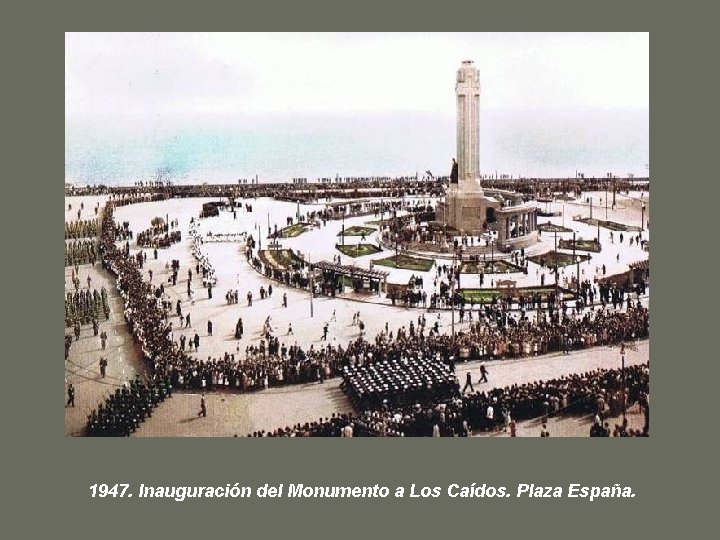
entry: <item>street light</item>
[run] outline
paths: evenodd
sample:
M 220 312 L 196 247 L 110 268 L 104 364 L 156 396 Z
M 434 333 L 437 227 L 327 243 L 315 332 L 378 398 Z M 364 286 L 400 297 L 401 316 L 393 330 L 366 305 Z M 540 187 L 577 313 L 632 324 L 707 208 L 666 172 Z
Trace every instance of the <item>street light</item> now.
M 313 299 L 314 295 L 314 272 L 312 266 L 310 262 L 310 257 L 308 252 L 308 262 L 310 277 L 310 313 L 311 319 L 314 315 Z
M 644 231 L 644 221 L 645 205 L 646 207 L 645 202 L 642 202 L 641 209 L 641 231 Z
M 622 394 L 623 416 L 623 425 L 625 425 L 626 419 L 626 385 L 625 362 L 625 347 L 624 343 L 621 343 L 621 361 L 622 383 Z
M 395 263 L 397 267 L 397 261 L 399 253 L 399 239 L 400 227 L 398 223 L 397 216 L 397 210 L 394 211 L 393 227 L 395 230 Z
M 577 283 L 577 294 L 579 298 L 580 290 L 580 282 L 579 263 L 580 259 L 579 254 L 576 258 L 576 233 L 577 232 L 573 231 L 573 259 L 575 259 L 577 263 L 577 271 L 576 275 Z
M 605 218 L 607 221 L 608 217 L 608 201 L 607 190 L 608 184 L 606 180 L 605 185 Z
M 345 206 L 341 206 L 340 209 L 342 217 L 342 230 L 341 234 L 342 238 L 341 239 L 343 248 L 345 245 Z
M 490 246 L 491 244 L 491 274 L 494 274 L 494 238 L 491 232 Z
M 555 301 L 559 306 L 559 297 L 558 266 L 557 243 L 557 229 L 554 236 L 555 237 L 554 244 L 555 244 L 554 249 L 554 256 L 555 260 L 554 263 L 555 285 L 555 292 L 556 296 Z
M 454 299 L 455 289 L 455 264 L 457 251 L 454 251 L 451 272 L 452 270 L 451 285 L 451 319 L 452 333 L 452 337 L 453 345 L 455 342 L 455 303 Z
M 577 275 L 577 293 L 579 299 L 580 293 L 580 271 L 579 266 L 581 259 L 580 255 L 577 255 L 576 257 L 577 271 L 576 269 Z

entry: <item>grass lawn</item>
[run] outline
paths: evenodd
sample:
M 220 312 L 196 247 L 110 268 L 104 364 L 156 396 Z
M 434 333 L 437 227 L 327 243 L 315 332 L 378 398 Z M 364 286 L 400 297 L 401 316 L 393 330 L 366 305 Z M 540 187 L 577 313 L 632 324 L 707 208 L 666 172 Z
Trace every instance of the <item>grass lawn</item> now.
M 601 220 L 586 218 L 582 218 L 578 220 L 576 220 L 592 226 L 597 226 L 599 221 L 600 226 L 608 229 L 613 231 L 628 232 L 636 232 L 640 231 L 640 227 L 636 226 L 622 224 L 617 222 Z
M 507 261 L 501 260 L 493 261 L 468 262 L 463 264 L 461 268 L 461 273 L 476 274 L 482 273 L 487 274 L 518 273 L 523 272 L 523 268 Z
M 543 223 L 538 225 L 538 229 L 542 232 L 573 232 L 573 229 L 551 223 Z
M 461 289 L 459 292 L 467 302 L 474 301 L 475 303 L 486 302 L 490 302 L 493 298 L 507 296 L 509 291 L 495 288 L 488 289 Z M 555 292 L 555 287 L 546 287 L 544 288 L 535 288 L 529 289 L 519 288 L 514 290 L 513 298 L 517 298 L 521 295 L 528 296 L 539 293 L 544 298 Z M 566 293 L 560 292 L 564 297 L 571 297 L 572 295 Z
M 435 262 L 431 259 L 426 259 L 413 257 L 403 254 L 399 254 L 397 257 L 393 256 L 377 260 L 373 260 L 373 263 L 376 264 L 393 268 L 411 270 L 419 272 L 426 272 L 430 270 Z
M 278 238 L 286 238 L 295 237 L 300 235 L 308 230 L 307 226 L 303 224 L 293 224 L 282 229 L 278 231 Z M 272 239 L 272 236 L 267 237 Z
M 359 257 L 373 254 L 383 251 L 375 245 L 371 244 L 348 244 L 344 246 L 340 245 L 336 245 L 336 249 L 345 255 L 352 257 Z
M 594 252 L 599 253 L 601 250 L 601 244 L 596 240 L 586 240 L 581 238 L 576 240 L 574 248 L 577 250 Z M 558 247 L 562 249 L 573 250 L 573 240 L 559 240 Z
M 295 264 L 303 263 L 302 261 L 291 249 L 282 249 L 280 250 L 261 250 L 258 254 L 259 259 L 265 264 L 275 268 L 289 269 Z
M 347 228 L 346 228 L 344 232 L 344 236 L 361 236 L 365 235 L 366 236 L 374 232 L 376 229 L 370 227 L 356 226 L 352 226 Z M 343 235 L 342 229 L 337 236 Z
M 548 267 L 559 266 L 567 266 L 576 263 L 572 254 L 563 253 L 554 251 L 541 255 L 528 257 L 528 259 L 533 262 L 542 266 Z M 582 262 L 589 260 L 590 256 L 586 254 L 577 254 Z

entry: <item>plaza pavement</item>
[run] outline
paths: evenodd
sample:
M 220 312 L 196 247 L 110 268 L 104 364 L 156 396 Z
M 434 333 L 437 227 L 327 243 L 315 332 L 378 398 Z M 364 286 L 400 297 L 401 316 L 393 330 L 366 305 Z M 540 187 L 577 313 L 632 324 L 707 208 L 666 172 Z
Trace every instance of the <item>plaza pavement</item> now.
M 322 346 L 322 326 L 329 323 L 329 343 L 343 344 L 358 337 L 358 327 L 351 324 L 353 314 L 359 311 L 366 327 L 366 336 L 372 338 L 387 326 L 393 333 L 417 319 L 424 311 L 389 306 L 384 298 L 362 296 L 362 304 L 351 294 L 343 298 L 315 298 L 312 302 L 312 318 L 309 293 L 290 287 L 285 287 L 262 276 L 247 263 L 240 242 L 206 243 L 204 247 L 215 269 L 218 282 L 210 300 L 195 271 L 195 261 L 190 251 L 192 241 L 188 234 L 190 219 L 198 216 L 203 203 L 214 199 L 189 198 L 137 204 L 117 208 L 114 215 L 117 222 L 129 221 L 131 230 L 136 234 L 148 228 L 153 217 L 177 219 L 183 235 L 182 242 L 158 251 L 158 260 L 153 260 L 153 249 L 146 249 L 148 258 L 144 270 L 148 280 L 148 269 L 153 269 L 153 281 L 164 280 L 166 292 L 174 305 L 179 298 L 184 313 L 191 312 L 192 329 L 181 329 L 179 319 L 172 317 L 175 340 L 184 332 L 189 339 L 197 331 L 201 339 L 198 357 L 220 357 L 226 352 L 244 357 L 246 345 L 258 344 L 263 324 L 268 316 L 281 342 L 287 345 L 297 344 L 305 348 Z M 76 402 L 88 409 L 66 410 L 66 433 L 76 433 L 91 409 L 97 406 L 109 388 L 102 380 L 92 383 L 99 359 L 99 338 L 92 337 L 92 327 L 83 327 L 80 345 L 74 343 L 69 360 L 75 363 L 66 367 L 66 378 L 77 386 Z M 297 204 L 267 199 L 248 199 L 241 202 L 253 204 L 253 213 L 238 207 L 237 220 L 228 212 L 221 212 L 219 217 L 200 220 L 200 232 L 227 233 L 246 231 L 257 239 L 259 226 L 262 246 L 266 246 L 268 214 L 271 226 L 284 227 L 286 217 L 295 215 Z M 122 317 L 122 306 L 114 287 L 100 269 L 84 265 L 79 274 L 84 285 L 86 267 L 93 277 L 93 287 L 105 279 L 113 307 L 110 322 L 101 324 L 101 329 L 109 325 L 108 375 L 120 381 L 144 370 Z M 269 391 L 269 395 L 282 396 L 283 406 L 269 398 L 280 425 L 343 411 L 342 401 L 336 394 L 310 398 L 307 408 L 301 405 L 302 417 L 292 414 L 295 399 L 305 394 L 296 387 Z M 298 237 L 280 240 L 281 245 L 308 254 L 312 261 L 323 260 L 332 261 L 343 221 L 337 220 Z M 594 255 L 590 262 L 581 264 L 581 272 L 594 273 L 605 261 L 608 275 L 627 270 L 629 262 L 648 258 L 638 246 L 629 247 L 627 236 L 623 244 L 609 242 L 609 231 L 600 228 L 603 253 Z M 581 238 L 595 238 L 597 228 L 572 221 L 571 215 L 589 215 L 589 207 L 565 203 L 565 226 L 576 228 Z M 105 202 L 102 197 L 74 197 L 65 199 L 65 220 L 76 219 L 80 199 L 86 202 L 81 219 L 92 218 L 95 201 Z M 618 196 L 618 209 L 608 211 L 608 219 L 639 224 L 640 210 L 630 197 L 626 205 Z M 438 319 L 442 332 L 450 332 L 451 311 L 424 312 L 430 326 Z M 278 426 L 271 415 L 264 418 L 256 406 L 251 408 L 259 418 L 248 423 L 248 431 Z M 355 264 L 367 268 L 370 260 L 393 254 L 385 252 L 355 260 L 341 254 L 342 264 Z M 413 272 L 375 267 L 390 271 L 389 281 L 395 283 L 407 282 Z M 174 259 L 180 261 L 179 280 L 174 287 L 168 283 L 170 272 L 166 267 Z M 187 267 L 193 268 L 194 305 L 186 295 Z M 539 278 L 531 262 L 531 273 L 518 279 L 518 285 L 538 284 Z M 345 226 L 362 225 L 376 218 L 371 215 L 345 219 Z M 243 319 L 245 335 L 237 342 L 233 335 L 238 317 Z M 433 268 L 425 277 L 424 286 L 430 295 L 435 289 L 432 277 L 437 274 Z M 225 293 L 238 289 L 239 304 L 226 306 Z M 273 296 L 260 301 L 258 289 L 273 284 Z M 164 428 L 157 428 L 154 434 L 176 434 L 170 420 Z M 300 205 L 301 214 L 324 207 L 320 205 Z M 255 399 L 253 395 L 226 397 L 228 405 L 238 399 Z M 253 292 L 253 306 L 248 308 L 245 296 L 249 290 Z M 207 320 L 213 321 L 214 336 L 207 335 Z M 542 242 L 554 242 L 554 234 L 544 233 Z M 287 294 L 289 307 L 281 307 L 283 291 Z M 360 237 L 345 237 L 346 244 L 360 241 Z M 235 432 L 229 428 L 214 430 L 214 434 Z M 575 264 L 567 268 L 567 279 L 575 272 Z M 563 217 L 553 217 L 549 221 L 562 225 Z M 139 250 L 132 240 L 130 244 L 132 254 Z M 562 209 L 562 203 L 551 203 L 554 210 Z M 291 322 L 294 336 L 287 336 L 287 330 Z M 73 203 L 73 210 L 67 211 L 67 202 Z M 370 235 L 366 241 L 374 244 L 374 236 Z M 176 402 L 192 398 L 179 396 Z M 198 408 L 196 402 L 186 410 Z M 546 277 L 546 285 L 554 282 Z M 642 238 L 650 237 L 646 230 Z M 522 369 L 513 375 L 519 377 Z

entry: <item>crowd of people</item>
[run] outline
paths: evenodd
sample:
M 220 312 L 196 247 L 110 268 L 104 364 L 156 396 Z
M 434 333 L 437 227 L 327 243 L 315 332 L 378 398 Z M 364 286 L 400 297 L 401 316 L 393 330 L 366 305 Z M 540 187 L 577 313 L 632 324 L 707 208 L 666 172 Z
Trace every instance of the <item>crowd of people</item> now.
M 363 410 L 360 414 L 337 415 L 314 422 L 281 428 L 268 432 L 256 432 L 247 436 L 387 436 L 391 437 L 446 436 L 466 437 L 486 431 L 505 430 L 511 436 L 515 435 L 517 421 L 538 420 L 545 426 L 550 417 L 594 415 L 595 421 L 590 433 L 599 437 L 597 425 L 607 425 L 606 418 L 619 415 L 625 407 L 639 404 L 646 420 L 642 430 L 628 429 L 626 424 L 616 426 L 614 436 L 649 436 L 649 363 L 618 369 L 599 369 L 582 373 L 577 373 L 549 380 L 495 388 L 486 392 L 478 392 L 423 404 L 418 403 L 392 407 L 385 402 L 380 406 Z M 547 437 L 548 431 L 544 426 L 541 434 Z
M 217 282 L 215 271 L 208 256 L 202 248 L 203 243 L 203 239 L 201 235 L 198 231 L 197 224 L 193 219 L 190 224 L 189 234 L 193 239 L 191 250 L 193 256 L 197 262 L 196 269 L 197 273 L 202 275 L 203 283 L 205 287 L 213 287 Z
M 103 266 L 117 278 L 117 288 L 125 303 L 124 315 L 154 373 L 154 380 L 175 388 L 252 390 L 297 383 L 322 382 L 329 377 L 352 373 L 367 377 L 369 371 L 381 374 L 372 382 L 384 390 L 369 401 L 358 399 L 358 408 L 365 411 L 351 421 L 357 434 L 435 434 L 467 434 L 470 429 L 486 429 L 504 417 L 503 406 L 519 420 L 537 412 L 537 397 L 526 384 L 504 397 L 489 393 L 458 397 L 454 369 L 454 363 L 463 359 L 505 358 L 616 343 L 646 337 L 649 332 L 649 311 L 638 303 L 629 302 L 625 311 L 598 308 L 582 311 L 567 308 L 549 309 L 531 318 L 522 311 L 513 314 L 502 301 L 481 306 L 470 326 L 453 337 L 440 334 L 437 323 L 428 325 L 424 314 L 407 328 L 400 328 L 395 335 L 387 327 L 371 341 L 360 338 L 345 345 L 333 344 L 305 349 L 296 345 L 286 346 L 269 326 L 259 344 L 246 347 L 245 358 L 227 353 L 223 357 L 201 360 L 198 354 L 192 355 L 173 337 L 172 324 L 168 319 L 171 306 L 165 299 L 162 282 L 157 286 L 144 280 L 138 257 L 130 255 L 127 241 L 123 250 L 115 242 L 124 237 L 128 228 L 117 226 L 113 220 L 113 204 L 109 202 L 104 215 L 99 249 Z M 401 400 L 390 387 L 391 382 L 397 383 L 400 366 L 414 365 L 430 358 L 447 376 L 447 387 L 455 391 L 407 395 Z M 192 249 L 197 262 L 196 273 L 202 274 L 204 283 L 214 284 L 214 272 L 195 227 L 190 227 L 194 240 Z M 417 401 L 423 413 L 440 407 L 446 421 L 433 423 L 428 430 L 428 422 L 415 422 L 423 416 L 411 415 L 412 421 L 406 420 L 407 407 L 415 407 Z M 498 399 L 493 418 L 487 416 L 486 400 Z M 567 411 L 579 399 L 577 395 L 566 391 Z M 312 431 L 336 430 L 319 424 Z M 339 428 L 348 436 L 347 424 Z M 384 366 L 389 380 L 382 379 Z M 195 352 L 200 349 L 196 333 Z M 530 397 L 523 397 L 523 392 L 531 392 Z M 386 383 L 389 391 L 383 395 Z
M 184 356 L 174 348 L 170 339 L 171 327 L 167 320 L 167 313 L 162 304 L 162 283 L 157 287 L 144 280 L 137 257 L 129 255 L 129 247 L 127 242 L 123 249 L 116 245 L 118 228 L 113 224 L 113 203 L 107 203 L 101 229 L 101 238 L 100 249 L 102 264 L 116 279 L 117 289 L 124 302 L 124 316 L 132 333 L 138 341 L 144 356 L 150 362 L 151 368 L 156 364 L 174 361 Z
M 601 345 L 605 346 L 649 337 L 649 310 L 638 303 L 630 303 L 625 311 L 596 308 L 580 311 L 564 307 L 559 310 L 550 310 L 530 317 L 524 312 L 510 312 L 502 308 L 500 304 L 486 307 L 477 313 L 477 321 L 470 322 L 469 331 L 460 333 L 457 340 L 459 357 L 465 359 L 498 359 L 534 356 L 551 352 L 567 352 Z
M 97 219 L 93 219 L 89 220 L 78 220 L 65 222 L 65 239 L 78 239 L 98 236 L 99 229 Z
M 247 347 L 245 358 L 231 356 L 202 360 L 193 357 L 170 338 L 171 329 L 167 320 L 168 312 L 157 299 L 161 294 L 150 284 L 144 282 L 132 257 L 125 257 L 110 235 L 104 261 L 119 277 L 120 293 L 127 299 L 126 315 L 155 369 L 179 386 L 209 388 L 217 386 L 246 390 L 319 380 L 340 375 L 344 366 L 365 363 L 397 360 L 403 353 L 407 359 L 415 352 L 423 351 L 426 355 L 439 355 L 443 361 L 507 358 L 588 347 L 598 344 L 606 345 L 647 337 L 649 330 L 649 317 L 647 308 L 636 306 L 624 312 L 598 309 L 581 312 L 566 310 L 550 310 L 531 320 L 523 313 L 511 313 L 500 303 L 485 305 L 467 330 L 458 333 L 454 341 L 448 336 L 440 335 L 438 325 L 427 325 L 424 316 L 418 318 L 418 323 L 393 335 L 392 331 L 382 332 L 373 343 L 363 340 L 352 342 L 344 349 L 340 344 L 306 350 L 296 346 L 287 347 L 277 335 L 267 335 L 257 346 Z M 195 234 L 193 249 L 206 278 L 214 275 L 208 258 L 202 251 L 200 238 Z
M 95 264 L 98 256 L 97 249 L 97 242 L 94 240 L 75 240 L 71 242 L 65 242 L 65 267 L 86 264 Z
M 172 244 L 181 242 L 181 231 L 166 231 L 158 232 L 156 228 L 151 228 L 137 234 L 136 237 L 137 246 L 145 248 L 165 248 L 170 247 Z

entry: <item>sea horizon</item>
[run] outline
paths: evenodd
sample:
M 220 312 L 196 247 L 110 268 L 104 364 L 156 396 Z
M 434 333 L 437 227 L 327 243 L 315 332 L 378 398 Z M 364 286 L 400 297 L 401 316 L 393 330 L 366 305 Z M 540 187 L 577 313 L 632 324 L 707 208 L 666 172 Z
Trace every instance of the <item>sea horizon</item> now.
M 65 139 L 65 182 L 80 185 L 132 185 L 140 181 L 165 180 L 176 184 L 231 183 L 258 178 L 260 183 L 291 182 L 293 178 L 307 178 L 310 183 L 320 178 L 351 177 L 424 177 L 429 170 L 435 177 L 448 175 L 455 152 L 455 116 L 429 113 L 314 115 L 288 112 L 283 114 L 189 117 L 118 115 L 66 118 Z M 648 177 L 649 147 L 649 111 L 641 109 L 626 110 L 481 111 L 480 130 L 480 176 L 540 178 L 606 177 L 608 173 L 621 177 L 631 174 L 637 177 Z

